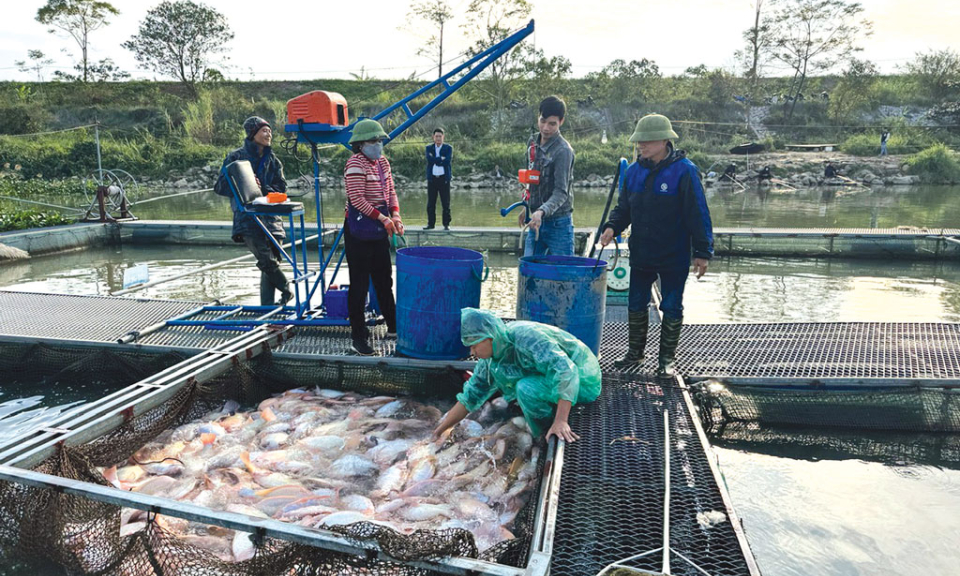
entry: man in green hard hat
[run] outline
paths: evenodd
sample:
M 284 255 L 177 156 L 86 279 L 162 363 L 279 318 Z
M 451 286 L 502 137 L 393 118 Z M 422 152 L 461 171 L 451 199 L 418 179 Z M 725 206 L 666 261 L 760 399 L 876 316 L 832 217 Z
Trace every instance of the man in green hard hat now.
M 678 137 L 667 117 L 656 113 L 640 118 L 630 139 L 636 145 L 637 159 L 627 170 L 617 204 L 604 228 L 600 241 L 604 246 L 631 225 L 632 230 L 629 240 L 631 273 L 628 309 L 629 317 L 629 345 L 627 354 L 614 365 L 622 369 L 638 366 L 643 363 L 648 329 L 648 308 L 652 284 L 660 278 L 662 299 L 660 307 L 662 315 L 657 375 L 671 377 L 675 372 L 675 359 L 682 323 L 682 303 L 684 286 L 691 266 L 698 279 L 705 273 L 713 253 L 712 224 L 697 166 L 687 159 L 684 151 L 675 149 L 673 142 Z

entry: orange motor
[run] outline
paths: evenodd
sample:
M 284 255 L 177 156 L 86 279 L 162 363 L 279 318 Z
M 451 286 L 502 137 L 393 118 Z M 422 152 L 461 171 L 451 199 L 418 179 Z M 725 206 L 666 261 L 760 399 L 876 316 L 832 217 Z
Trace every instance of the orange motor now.
M 287 124 L 296 124 L 301 120 L 305 123 L 313 123 L 328 124 L 336 126 L 346 126 L 348 122 L 348 110 L 346 101 L 342 95 L 334 92 L 320 91 L 313 91 L 294 98 L 287 102 Z
M 270 203 L 282 203 L 287 201 L 288 197 L 285 193 L 269 192 L 267 195 L 267 201 Z
M 522 169 L 518 171 L 518 176 L 520 183 L 527 184 L 539 184 L 540 178 L 540 171 L 531 169 Z

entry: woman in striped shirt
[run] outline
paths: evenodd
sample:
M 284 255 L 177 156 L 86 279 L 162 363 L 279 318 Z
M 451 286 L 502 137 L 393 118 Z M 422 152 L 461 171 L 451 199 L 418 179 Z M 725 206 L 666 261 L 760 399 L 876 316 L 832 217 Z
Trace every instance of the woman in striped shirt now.
M 396 307 L 393 291 L 392 268 L 389 239 L 392 234 L 403 235 L 404 230 L 389 162 L 382 156 L 383 140 L 388 137 L 379 122 L 366 118 L 356 124 L 349 142 L 354 153 L 346 164 L 344 174 L 347 200 L 344 238 L 350 283 L 348 295 L 348 306 L 353 350 L 359 355 L 370 356 L 376 353 L 369 343 L 369 332 L 364 319 L 368 288 L 372 280 L 381 312 L 386 323 L 388 336 L 396 336 Z

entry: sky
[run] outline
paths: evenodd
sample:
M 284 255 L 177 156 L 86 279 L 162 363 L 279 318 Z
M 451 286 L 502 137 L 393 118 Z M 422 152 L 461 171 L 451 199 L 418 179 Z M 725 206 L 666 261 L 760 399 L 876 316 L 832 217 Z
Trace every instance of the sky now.
M 228 78 L 265 80 L 347 78 L 362 71 L 373 78 L 432 77 L 430 59 L 416 55 L 422 39 L 423 26 L 408 25 L 406 15 L 412 0 L 363 0 L 355 2 L 272 0 L 205 0 L 207 4 L 225 15 L 236 36 L 229 46 L 227 65 L 219 67 Z M 529 39 L 548 56 L 563 55 L 572 62 L 574 77 L 596 71 L 614 59 L 653 59 L 665 75 L 681 74 L 687 67 L 702 64 L 734 70 L 733 52 L 742 46 L 742 31 L 752 25 L 754 0 L 678 0 L 653 2 L 637 0 L 532 0 L 536 31 Z M 960 52 L 960 34 L 955 33 L 960 17 L 960 2 L 953 0 L 862 0 L 866 18 L 874 23 L 874 36 L 863 41 L 861 56 L 876 63 L 883 72 L 893 73 L 920 51 L 949 48 Z M 57 62 L 45 75 L 57 69 L 70 70 L 73 62 L 61 49 L 80 54 L 74 41 L 61 34 L 51 34 L 34 17 L 46 0 L 6 2 L 0 28 L 0 80 L 34 80 L 36 75 L 19 72 L 14 61 L 25 60 L 28 49 L 40 49 Z M 108 56 L 135 78 L 162 79 L 151 72 L 139 69 L 131 53 L 119 45 L 135 33 L 147 10 L 159 1 L 114 0 L 112 4 L 121 12 L 109 25 L 91 34 L 91 62 Z M 455 56 L 468 47 L 468 32 L 460 27 L 468 0 L 448 0 L 455 13 L 445 53 Z

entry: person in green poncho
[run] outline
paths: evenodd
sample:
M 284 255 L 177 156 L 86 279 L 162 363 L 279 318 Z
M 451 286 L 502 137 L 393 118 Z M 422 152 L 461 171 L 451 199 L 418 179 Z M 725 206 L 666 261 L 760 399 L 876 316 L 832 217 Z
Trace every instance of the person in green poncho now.
M 533 435 L 541 435 L 547 426 L 546 434 L 572 443 L 580 437 L 570 429 L 568 417 L 572 405 L 594 401 L 601 392 L 601 369 L 596 357 L 588 347 L 575 337 L 559 328 L 535 322 L 519 321 L 506 324 L 490 311 L 465 307 L 461 312 L 461 337 L 463 342 L 479 360 L 472 375 L 457 398 L 458 402 L 441 420 L 433 434 L 438 437 L 480 407 L 499 390 L 506 401 L 518 401 Z

